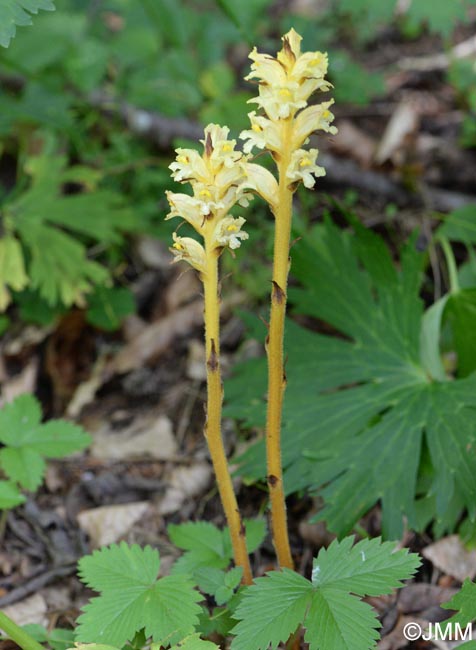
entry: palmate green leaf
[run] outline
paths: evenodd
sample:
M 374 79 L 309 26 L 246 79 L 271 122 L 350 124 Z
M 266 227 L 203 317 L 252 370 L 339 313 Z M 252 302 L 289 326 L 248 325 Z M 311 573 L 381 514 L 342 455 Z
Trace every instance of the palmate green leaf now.
M 0 467 L 10 479 L 28 490 L 33 491 L 41 484 L 45 469 L 44 458 L 60 458 L 74 452 L 85 448 L 90 442 L 90 436 L 83 431 L 80 427 L 64 420 L 51 420 L 45 424 L 41 424 L 41 411 L 39 403 L 33 395 L 23 394 L 15 399 L 12 403 L 6 404 L 0 411 L 0 442 L 5 445 L 0 451 Z
M 56 141 L 45 134 L 42 152 L 26 160 L 25 167 L 30 183 L 26 191 L 6 202 L 2 209 L 5 221 L 16 238 L 8 237 L 0 240 L 0 309 L 5 308 L 8 301 L 7 286 L 17 290 L 28 288 L 37 291 L 40 297 L 51 306 L 62 304 L 67 306 L 83 303 L 85 294 L 89 293 L 95 285 L 104 286 L 110 282 L 110 274 L 107 268 L 88 257 L 88 243 L 100 242 L 104 244 L 121 243 L 123 232 L 133 229 L 135 224 L 132 212 L 123 206 L 121 197 L 112 192 L 97 188 L 98 178 L 96 173 L 88 173 L 84 167 L 66 169 L 66 157 L 56 154 Z M 2 263 L 2 247 L 12 246 L 12 242 L 16 245 L 16 255 L 9 254 L 9 267 Z M 68 183 L 73 183 L 84 190 L 74 193 L 65 193 L 64 185 Z M 13 265 L 16 270 L 16 285 L 12 281 Z
M 422 349 L 423 307 L 419 294 L 424 259 L 411 240 L 401 253 L 401 270 L 397 271 L 386 246 L 380 238 L 354 223 L 356 234 L 344 233 L 328 221 L 306 233 L 293 249 L 291 273 L 301 282 L 302 288 L 290 288 L 289 297 L 295 311 L 328 322 L 340 333 L 338 338 L 307 331 L 291 322 L 287 324 L 287 385 L 283 415 L 283 457 L 286 492 L 320 488 L 326 504 L 320 515 L 339 536 L 348 532 L 359 518 L 380 499 L 383 507 L 383 532 L 386 537 L 399 538 L 405 517 L 412 528 L 418 525 L 415 508 L 417 497 L 432 496 L 435 504 L 434 516 L 441 520 L 442 528 L 453 525 L 452 498 L 467 507 L 472 518 L 475 514 L 476 466 L 476 373 L 453 382 L 435 373 L 436 363 L 429 363 L 438 353 L 438 340 L 426 340 Z M 225 413 L 244 420 L 248 425 L 263 426 L 266 386 L 259 376 L 264 369 L 265 360 L 254 360 L 238 368 L 225 390 L 229 403 Z M 265 477 L 263 443 L 258 448 L 252 447 L 242 460 L 242 474 L 253 479 Z M 431 476 L 423 494 L 416 491 L 422 445 L 429 449 Z
M 201 598 L 188 577 L 183 575 L 168 576 L 157 580 L 160 563 L 159 552 L 147 546 L 143 550 L 137 545 L 129 546 L 124 541 L 119 545 L 112 545 L 81 559 L 79 563 L 79 574 L 84 583 L 102 594 L 91 600 L 83 609 L 83 614 L 78 618 L 77 640 L 85 643 L 98 642 L 119 647 L 132 640 L 136 632 L 143 629 L 146 636 L 164 644 L 176 644 L 195 630 L 201 609 L 197 603 Z
M 274 650 L 280 642 L 285 642 L 301 623 L 305 628 L 305 639 L 311 650 L 368 650 L 375 646 L 380 625 L 372 608 L 360 600 L 362 596 L 387 594 L 412 575 L 420 563 L 419 557 L 404 550 L 394 553 L 394 543 L 381 543 L 378 539 L 364 540 L 353 547 L 353 538 L 349 537 L 340 542 L 334 541 L 327 550 L 322 548 L 314 562 L 311 581 L 287 569 L 268 573 L 267 577 L 256 579 L 255 584 L 244 592 L 243 598 L 234 615 L 240 621 L 233 631 L 236 636 L 232 644 L 232 650 L 268 650 L 269 646 Z
M 2 0 L 0 3 L 0 45 L 7 48 L 11 40 L 16 35 L 16 26 L 32 25 L 31 14 L 37 14 L 39 10 L 44 10 L 53 11 L 55 7 L 53 0 Z

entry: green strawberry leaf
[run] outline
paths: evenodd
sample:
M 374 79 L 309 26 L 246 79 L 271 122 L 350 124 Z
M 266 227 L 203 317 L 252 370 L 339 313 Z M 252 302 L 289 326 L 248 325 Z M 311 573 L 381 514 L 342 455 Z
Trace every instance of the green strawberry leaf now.
M 172 573 L 177 574 L 187 573 L 193 576 L 200 567 L 219 569 L 225 569 L 230 563 L 233 557 L 233 552 L 228 528 L 221 530 L 209 522 L 198 521 L 177 525 L 168 525 L 168 532 L 172 542 L 179 548 L 187 552 L 173 565 Z M 266 533 L 265 521 L 259 520 L 245 520 L 247 547 L 249 553 L 253 552 L 262 542 Z
M 334 541 L 327 550 L 322 549 L 314 561 L 311 581 L 289 570 L 269 572 L 266 577 L 257 579 L 254 585 L 244 591 L 243 598 L 234 615 L 240 621 L 232 631 L 236 636 L 232 643 L 232 650 L 268 650 L 269 646 L 274 650 L 281 642 L 285 642 L 300 624 L 305 627 L 305 639 L 311 650 L 368 650 L 374 646 L 378 636 L 377 630 L 380 624 L 372 608 L 359 597 L 371 595 L 383 595 L 402 585 L 402 581 L 412 576 L 420 562 L 419 557 L 404 550 L 395 552 L 393 543 L 381 543 L 378 539 L 364 540 L 353 546 L 353 538 L 346 538 L 342 542 Z
M 123 542 L 94 552 L 91 556 L 83 557 L 79 563 L 79 575 L 86 585 L 100 592 L 100 596 L 92 599 L 83 609 L 76 632 L 77 640 L 84 643 L 98 642 L 119 647 L 130 641 L 139 630 L 144 629 L 145 636 L 164 644 L 179 643 L 185 636 L 194 632 L 201 609 L 197 603 L 201 597 L 187 576 L 177 575 L 157 579 L 160 563 L 159 553 L 147 545 L 143 550 L 137 545 L 129 546 Z
M 5 445 L 0 451 L 0 467 L 10 479 L 28 490 L 33 491 L 41 484 L 45 469 L 44 457 L 49 458 L 59 458 L 85 448 L 90 442 L 90 436 L 83 431 L 80 427 L 64 420 L 52 420 L 45 424 L 41 424 L 41 409 L 39 403 L 33 395 L 23 394 L 18 397 L 11 403 L 5 405 L 0 411 L 0 442 Z

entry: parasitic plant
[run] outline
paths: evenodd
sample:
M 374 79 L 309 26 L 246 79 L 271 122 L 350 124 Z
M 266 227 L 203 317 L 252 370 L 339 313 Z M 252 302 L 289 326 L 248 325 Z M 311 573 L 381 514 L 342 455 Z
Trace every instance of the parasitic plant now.
M 198 271 L 204 288 L 204 307 L 207 389 L 207 419 L 205 427 L 205 434 L 215 473 L 220 496 L 230 530 L 235 562 L 243 568 L 243 581 L 251 584 L 252 577 L 246 545 L 245 532 L 238 507 L 229 470 L 221 432 L 222 386 L 220 365 L 219 286 L 218 262 L 220 255 L 225 248 L 236 249 L 249 235 L 241 229 L 245 221 L 242 217 L 234 218 L 228 213 L 235 204 L 246 206 L 250 195 L 245 188 L 246 173 L 243 164 L 245 158 L 241 152 L 235 150 L 236 141 L 228 139 L 229 128 L 212 125 L 206 127 L 203 142 L 203 156 L 193 149 L 177 149 L 177 160 L 170 165 L 174 179 L 179 182 L 192 184 L 193 196 L 181 193 L 166 192 L 171 209 L 166 219 L 180 216 L 186 220 L 203 239 L 203 245 L 194 239 L 173 234 L 174 261 L 184 260 Z
M 268 366 L 268 395 L 266 429 L 267 465 L 267 478 L 270 493 L 272 532 L 279 563 L 281 567 L 294 568 L 288 539 L 281 456 L 281 416 L 286 379 L 284 369 L 283 343 L 286 307 L 293 194 L 301 181 L 307 189 L 313 187 L 316 176 L 324 176 L 325 170 L 316 164 L 318 149 L 305 147 L 312 132 L 319 130 L 336 134 L 336 128 L 330 125 L 334 117 L 329 109 L 334 100 L 308 106 L 309 97 L 315 90 L 327 91 L 332 86 L 325 78 L 328 64 L 327 55 L 320 52 L 301 53 L 300 44 L 301 36 L 292 29 L 283 38 L 283 46 L 276 58 L 260 53 L 254 48 L 250 55 L 253 71 L 245 78 L 258 80 L 258 96 L 250 101 L 257 104 L 262 113 L 250 112 L 251 129 L 242 132 L 240 137 L 245 140 L 244 151 L 248 153 L 255 147 L 269 151 L 277 167 L 278 179 L 276 190 L 266 199 L 275 218 L 275 232 L 270 320 L 267 344 Z
M 236 249 L 248 235 L 242 229 L 244 218 L 230 216 L 229 211 L 236 204 L 246 207 L 252 192 L 257 193 L 267 202 L 275 218 L 275 235 L 270 320 L 267 344 L 268 366 L 268 397 L 266 434 L 267 456 L 267 473 L 271 505 L 272 534 L 280 566 L 292 569 L 293 564 L 288 537 L 281 457 L 281 417 L 285 383 L 283 344 L 288 276 L 293 194 L 301 182 L 308 188 L 313 188 L 315 177 L 324 175 L 324 169 L 316 164 L 318 149 L 305 147 L 312 133 L 319 130 L 334 134 L 336 130 L 331 124 L 333 116 L 329 109 L 333 100 L 310 106 L 307 101 L 315 90 L 328 91 L 332 85 L 325 79 L 327 68 L 327 55 L 319 52 L 300 53 L 300 37 L 292 28 L 283 38 L 283 46 L 276 58 L 260 53 L 254 48 L 250 55 L 252 72 L 245 78 L 258 80 L 258 96 L 250 101 L 259 105 L 260 112 L 249 112 L 251 128 L 242 132 L 240 136 L 244 141 L 244 153 L 235 150 L 236 140 L 228 140 L 229 128 L 212 125 L 206 126 L 203 155 L 192 149 L 177 149 L 177 159 L 170 167 L 175 181 L 192 184 L 193 195 L 168 192 L 167 197 L 172 210 L 166 218 L 182 216 L 204 240 L 203 245 L 191 238 L 174 235 L 173 253 L 176 261 L 185 260 L 199 272 L 204 287 L 207 382 L 208 389 L 206 435 L 224 509 L 230 528 L 236 563 L 244 568 L 244 582 L 250 582 L 251 575 L 242 524 L 229 472 L 221 434 L 222 391 L 219 356 L 219 302 L 218 259 L 224 248 Z M 277 178 L 263 166 L 251 161 L 254 147 L 269 151 L 277 167 Z

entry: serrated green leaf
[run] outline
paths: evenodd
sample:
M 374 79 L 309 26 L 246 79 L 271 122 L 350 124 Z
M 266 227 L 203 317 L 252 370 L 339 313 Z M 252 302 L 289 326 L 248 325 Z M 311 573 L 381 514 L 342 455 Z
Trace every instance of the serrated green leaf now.
M 27 490 L 34 491 L 39 487 L 42 481 L 45 469 L 45 463 L 42 457 L 30 447 L 5 447 L 0 450 L 0 466 L 7 476 L 13 481 L 18 483 Z
M 311 650 L 369 650 L 375 646 L 380 625 L 375 613 L 369 605 L 361 601 L 359 596 L 370 595 L 382 595 L 390 592 L 413 574 L 420 562 L 417 555 L 408 555 L 406 550 L 394 552 L 394 543 L 382 543 L 378 540 L 364 540 L 353 547 L 353 538 L 347 538 L 340 542 L 334 541 L 327 550 L 322 548 L 314 562 L 311 582 L 289 570 L 271 572 L 264 578 L 257 579 L 254 585 L 244 591 L 243 598 L 234 615 L 240 621 L 232 632 L 237 635 L 232 644 L 232 650 L 268 650 L 269 646 L 274 650 L 280 641 L 285 642 L 301 623 L 305 629 L 305 639 Z
M 348 532 L 359 518 L 380 499 L 383 507 L 383 531 L 386 538 L 399 538 L 405 517 L 411 527 L 418 525 L 415 508 L 419 467 L 422 445 L 428 446 L 433 479 L 427 485 L 428 494 L 436 497 L 434 514 L 443 529 L 454 524 L 453 497 L 473 514 L 476 483 L 475 439 L 476 374 L 450 382 L 446 376 L 429 376 L 437 368 L 438 340 L 425 340 L 429 353 L 422 355 L 423 306 L 419 296 L 424 258 L 415 246 L 415 234 L 403 249 L 399 271 L 389 268 L 389 257 L 375 239 L 357 227 L 354 236 L 328 222 L 305 233 L 293 248 L 291 272 L 302 286 L 289 288 L 290 302 L 296 312 L 327 322 L 340 333 L 338 338 L 307 331 L 291 322 L 286 325 L 287 384 L 283 414 L 282 450 L 287 492 L 320 488 L 326 504 L 320 515 L 339 536 Z M 266 387 L 259 375 L 265 371 L 265 359 L 246 363 L 237 368 L 225 391 L 229 401 L 224 412 L 256 427 L 264 424 Z M 242 457 L 242 474 L 256 480 L 265 476 L 264 447 L 261 442 Z M 429 328 L 427 335 L 437 337 L 438 328 Z
M 312 598 L 313 592 L 311 583 L 303 577 L 296 573 L 284 568 L 281 572 L 276 571 L 268 573 L 266 577 L 257 579 L 254 584 L 245 591 L 243 600 L 235 612 L 235 618 L 241 620 L 232 631 L 236 636 L 232 643 L 232 650 L 267 650 L 270 645 L 273 650 L 282 642 L 286 642 L 289 637 L 305 619 L 306 612 Z
M 370 539 L 364 539 L 353 546 L 354 538 L 348 537 L 340 542 L 334 540 L 328 548 L 322 548 L 313 563 L 312 582 L 314 586 L 337 589 L 363 596 L 374 596 L 388 594 L 394 589 L 402 586 L 402 581 L 411 577 L 420 564 L 420 558 L 415 554 L 409 555 L 406 548 L 395 552 L 395 542 L 381 542 L 380 538 Z
M 467 625 L 476 619 L 476 584 L 468 578 L 463 583 L 461 590 L 453 596 L 450 600 L 440 605 L 443 609 L 456 610 L 456 613 L 449 619 L 445 622 L 453 624 L 458 623 L 461 625 Z
M 11 40 L 16 35 L 16 26 L 23 26 L 32 24 L 31 14 L 37 14 L 39 10 L 47 10 L 51 11 L 55 9 L 53 0 L 3 0 L 0 4 L 0 45 L 7 48 Z
M 368 650 L 375 647 L 375 643 L 379 636 L 377 631 L 381 625 L 370 605 L 349 594 L 333 588 L 325 588 L 313 594 L 305 624 L 306 628 L 305 639 L 309 644 L 309 650 Z
M 201 597 L 187 577 L 181 575 L 169 576 L 156 580 L 160 563 L 159 552 L 149 547 L 142 549 L 137 545 L 129 546 L 123 542 L 119 545 L 112 545 L 80 560 L 79 569 L 81 579 L 88 585 L 103 593 L 83 608 L 83 614 L 78 618 L 77 639 L 82 642 L 100 641 L 106 644 L 121 647 L 143 628 L 146 636 L 151 636 L 154 641 L 173 644 L 178 642 L 194 631 L 201 610 L 197 603 Z
M 186 552 L 173 566 L 172 573 L 187 573 L 192 574 L 202 566 L 224 569 L 228 566 L 233 556 L 231 541 L 228 527 L 221 531 L 211 523 L 201 521 L 199 522 L 190 522 L 179 525 L 169 525 L 168 529 L 169 535 L 173 543 Z M 261 543 L 266 533 L 266 526 L 264 520 L 244 520 L 248 552 L 253 552 Z
M 33 449 L 47 458 L 60 458 L 68 455 L 72 453 L 86 448 L 91 443 L 91 437 L 79 426 L 64 420 L 51 420 L 42 426 L 36 438 L 29 441 L 28 445 Z
M 208 566 L 204 566 L 194 571 L 194 577 L 201 591 L 214 596 L 217 605 L 222 605 L 229 601 L 234 593 L 234 589 L 238 587 L 242 577 L 243 571 L 241 567 L 235 567 L 227 572 Z
M 41 421 L 41 408 L 39 402 L 33 395 L 25 393 L 19 396 L 12 402 L 5 404 L 0 411 L 0 441 L 6 445 L 15 446 L 21 446 L 30 440 L 38 429 Z
M 20 493 L 18 489 L 13 483 L 6 481 L 0 481 L 0 510 L 5 510 L 13 508 L 20 504 L 25 502 L 25 497 Z
M 83 431 L 80 427 L 64 420 L 52 420 L 45 424 L 41 424 L 41 409 L 39 403 L 33 395 L 23 394 L 10 403 L 5 405 L 0 411 L 0 442 L 6 445 L 0 451 L 0 465 L 8 477 L 13 481 L 18 483 L 27 490 L 34 491 L 41 483 L 44 474 L 45 466 L 44 457 L 48 458 L 63 457 L 71 453 L 85 448 L 90 442 L 90 436 Z
M 8 287 L 19 290 L 27 288 L 34 290 L 49 306 L 83 304 L 85 295 L 91 292 L 94 286 L 104 286 L 110 282 L 110 273 L 107 268 L 88 256 L 88 244 L 99 242 L 103 244 L 120 243 L 125 231 L 135 229 L 137 221 L 130 210 L 125 207 L 122 196 L 109 190 L 98 188 L 94 173 L 87 175 L 84 167 L 66 169 L 66 156 L 56 154 L 57 144 L 54 137 L 43 134 L 43 147 L 37 155 L 27 158 L 23 169 L 28 177 L 29 185 L 23 193 L 6 202 L 2 209 L 6 223 L 10 224 L 12 235 L 0 240 L 0 308 L 5 307 L 8 301 Z M 65 194 L 63 185 L 73 180 L 81 186 L 81 192 Z M 27 261 L 26 273 L 20 274 L 23 260 L 17 239 L 21 241 Z M 10 253 L 7 267 L 2 262 L 2 252 L 8 245 Z M 51 100 L 35 98 L 34 104 L 51 106 Z M 15 247 L 15 255 L 11 255 L 11 246 Z M 16 268 L 16 281 L 11 277 Z M 63 106 L 60 113 L 66 113 Z

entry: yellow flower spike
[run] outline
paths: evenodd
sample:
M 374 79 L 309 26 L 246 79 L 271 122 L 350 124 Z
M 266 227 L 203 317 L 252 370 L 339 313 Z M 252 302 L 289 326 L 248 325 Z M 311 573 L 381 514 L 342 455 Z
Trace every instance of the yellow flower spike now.
M 316 129 L 335 134 L 336 130 L 331 124 L 333 116 L 329 109 L 332 101 L 308 108 L 308 100 L 315 90 L 328 91 L 332 86 L 325 78 L 328 66 L 327 54 L 320 52 L 301 52 L 301 36 L 292 28 L 282 39 L 283 45 L 276 58 L 258 52 L 255 47 L 249 56 L 252 61 L 250 74 L 245 79 L 258 79 L 258 96 L 250 100 L 261 108 L 265 115 L 249 114 L 251 128 L 241 133 L 239 137 L 245 140 L 244 151 L 249 154 L 254 147 L 269 150 L 277 166 L 278 180 L 258 164 L 246 163 L 248 178 L 245 184 L 268 202 L 275 217 L 275 229 L 271 305 L 267 351 L 268 359 L 268 392 L 266 426 L 267 475 L 271 506 L 271 520 L 273 539 L 280 566 L 292 569 L 293 563 L 287 529 L 287 521 L 281 457 L 281 420 L 285 384 L 283 342 L 286 308 L 293 193 L 301 181 L 308 189 L 314 186 L 316 176 L 322 176 L 325 172 L 323 168 L 316 165 L 317 149 L 301 149 Z
M 226 454 L 221 433 L 222 387 L 220 364 L 220 340 L 218 262 L 221 251 L 226 247 L 236 250 L 249 235 L 240 229 L 245 221 L 242 217 L 234 218 L 226 214 L 236 203 L 246 205 L 251 196 L 244 184 L 247 174 L 244 164 L 248 158 L 239 151 L 235 151 L 236 140 L 228 140 L 229 128 L 211 124 L 205 127 L 202 156 L 196 150 L 178 149 L 176 161 L 170 165 L 173 177 L 180 182 L 190 182 L 194 195 L 166 192 L 171 209 L 166 219 L 181 215 L 203 237 L 204 245 L 188 237 L 180 237 L 174 232 L 171 250 L 174 256 L 174 262 L 185 261 L 199 271 L 204 289 L 204 307 L 207 390 L 207 400 L 205 434 L 216 478 L 217 484 L 230 532 L 235 563 L 243 569 L 243 583 L 252 584 L 252 574 L 246 546 L 245 530 L 239 510 L 228 466 Z

